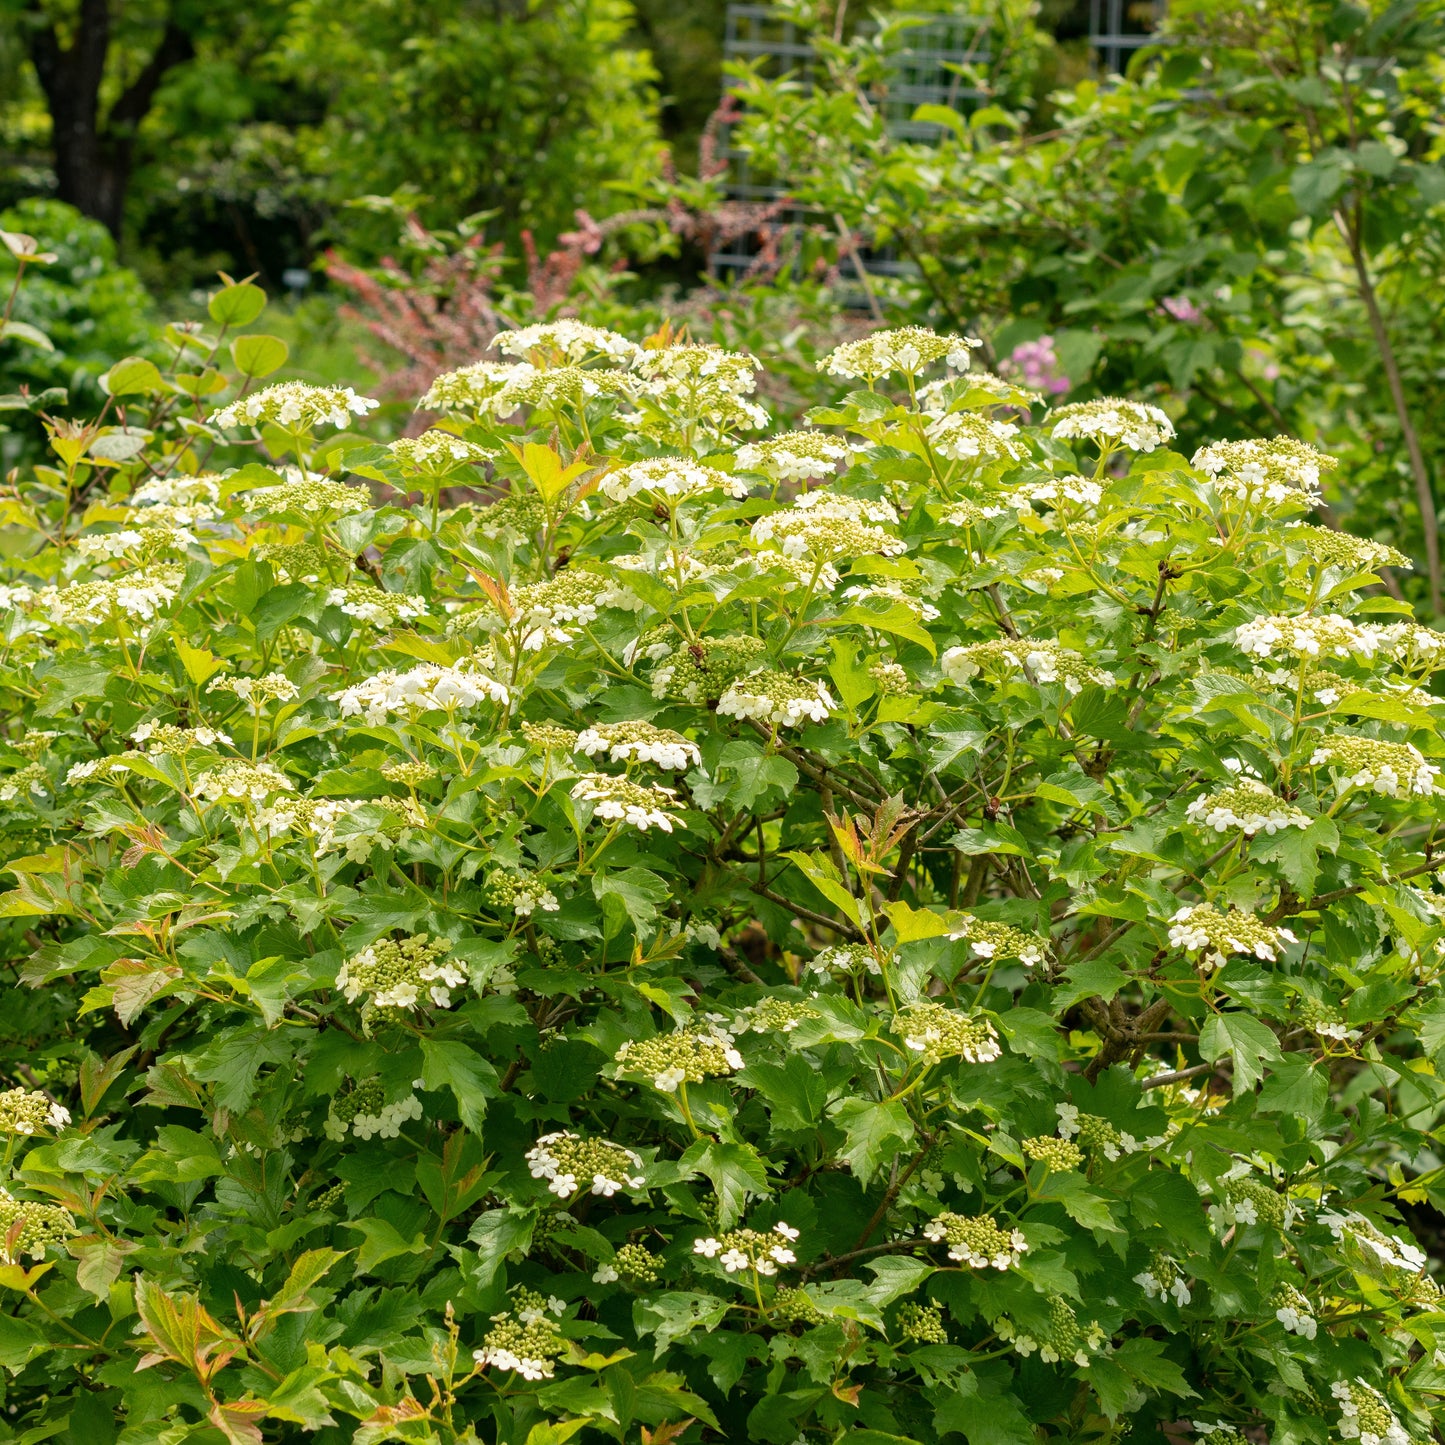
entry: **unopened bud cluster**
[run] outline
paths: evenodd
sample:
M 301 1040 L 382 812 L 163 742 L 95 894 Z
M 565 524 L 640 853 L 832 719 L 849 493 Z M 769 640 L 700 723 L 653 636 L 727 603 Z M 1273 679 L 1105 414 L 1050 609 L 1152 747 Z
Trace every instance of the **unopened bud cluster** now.
M 492 1316 L 493 1326 L 484 1337 L 482 1346 L 473 1352 L 473 1359 L 481 1366 L 516 1372 L 525 1380 L 534 1381 L 553 1378 L 555 1371 L 555 1361 L 567 1353 L 567 1342 L 557 1329 L 550 1310 L 543 1308 L 528 1308 L 530 1300 L 523 1300 L 516 1316 L 510 1312 Z M 530 1296 L 531 1291 L 518 1292 Z
M 339 1143 L 349 1133 L 362 1141 L 375 1137 L 385 1139 L 398 1137 L 404 1123 L 423 1116 L 422 1104 L 414 1092 L 408 1092 L 404 1097 L 388 1101 L 385 1088 L 380 1079 L 374 1078 L 356 1084 L 332 1098 L 323 1128 L 327 1138 Z M 416 1080 L 413 1089 L 421 1082 Z
M 994 959 L 1015 959 L 1026 966 L 1033 966 L 1046 960 L 1049 950 L 1048 939 L 1003 923 L 980 919 L 968 914 L 951 914 L 951 930 L 948 936 L 951 941 L 967 941 L 971 952 L 981 958 Z
M 898 1323 L 901 1335 L 905 1341 L 924 1344 L 947 1344 L 948 1338 L 941 1311 L 937 1306 L 907 1303 L 900 1307 L 898 1314 Z
M 1083 1162 L 1084 1155 L 1078 1146 L 1069 1140 L 1048 1136 L 1036 1136 L 1022 1141 L 1023 1152 L 1031 1160 L 1044 1163 L 1050 1171 L 1060 1173 L 1078 1169 Z
M 1174 1258 L 1166 1253 L 1156 1251 L 1152 1257 L 1149 1267 L 1134 1277 L 1134 1282 L 1139 1284 L 1149 1298 L 1162 1301 L 1171 1298 L 1181 1308 L 1191 1303 L 1192 1295 L 1188 1283 Z
M 522 918 L 529 917 L 538 911 L 555 912 L 560 908 L 559 901 L 549 888 L 537 877 L 498 873 L 487 879 L 486 898 L 494 908 L 510 911 Z
M 1349 1381 L 1336 1381 L 1330 1389 L 1341 1410 L 1340 1435 L 1344 1440 L 1360 1440 L 1360 1445 L 1410 1445 L 1410 1438 L 1381 1393 L 1361 1378 Z
M 18 1264 L 25 1255 L 37 1260 L 43 1259 L 48 1246 L 61 1244 L 76 1231 L 75 1221 L 69 1211 L 60 1206 L 17 1200 L 5 1189 L 0 1188 L 0 1262 Z

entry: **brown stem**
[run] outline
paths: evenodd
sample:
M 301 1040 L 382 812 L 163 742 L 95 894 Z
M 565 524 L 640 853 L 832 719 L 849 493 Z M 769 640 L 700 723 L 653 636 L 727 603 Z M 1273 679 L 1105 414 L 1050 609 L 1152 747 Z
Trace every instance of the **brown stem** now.
M 1388 332 L 1360 237 L 1357 201 L 1355 215 L 1348 219 L 1340 209 L 1334 212 L 1334 223 L 1346 245 L 1357 277 L 1358 289 L 1381 360 L 1392 400 L 1409 456 L 1424 535 L 1431 612 L 1438 615 L 1441 610 L 1441 566 L 1437 512 L 1431 481 L 1417 432 L 1411 417 L 1398 362 Z

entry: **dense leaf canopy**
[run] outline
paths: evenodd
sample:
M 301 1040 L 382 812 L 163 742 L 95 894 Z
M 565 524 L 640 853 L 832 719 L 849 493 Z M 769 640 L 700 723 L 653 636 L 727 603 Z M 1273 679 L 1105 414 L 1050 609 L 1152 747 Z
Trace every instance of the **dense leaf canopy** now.
M 264 385 L 286 348 L 247 328 L 265 299 L 245 283 L 215 294 L 206 326 L 174 331 L 175 369 L 132 358 L 111 368 L 104 423 L 52 427 L 52 455 L 6 504 L 4 817 L 13 1045 L 27 1048 L 23 1085 L 0 1097 L 7 1171 L 0 1356 L 15 1434 L 159 1440 L 567 1440 L 940 1441 L 1168 1439 L 1308 1441 L 1430 1439 L 1441 1379 L 1438 1293 L 1400 1211 L 1436 1199 L 1442 944 L 1436 672 L 1445 643 L 1375 584 L 1398 553 L 1306 521 L 1331 461 L 1297 442 L 1181 444 L 1160 408 L 1117 398 L 1058 407 L 970 365 L 971 340 L 908 327 L 841 346 L 824 365 L 854 391 L 792 433 L 771 430 L 753 357 L 562 321 L 502 335 L 491 358 L 435 381 L 429 431 L 382 446 L 359 435 L 374 404 L 343 387 Z

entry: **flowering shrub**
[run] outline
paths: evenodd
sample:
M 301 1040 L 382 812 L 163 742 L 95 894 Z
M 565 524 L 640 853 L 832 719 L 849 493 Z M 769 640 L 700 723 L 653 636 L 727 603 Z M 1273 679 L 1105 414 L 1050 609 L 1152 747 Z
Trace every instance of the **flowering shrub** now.
M 501 337 L 496 353 L 430 385 L 436 444 L 389 448 L 343 434 L 370 406 L 343 390 L 257 387 L 264 342 L 188 332 L 186 372 L 117 366 L 105 424 L 51 427 L 53 458 L 7 501 L 5 827 L 10 995 L 0 1240 L 7 1431 L 144 1440 L 502 1441 L 1030 1442 L 1430 1440 L 1445 1383 L 1445 1311 L 1405 1217 L 1437 1202 L 1445 955 L 1435 674 L 1445 643 L 1372 585 L 1379 549 L 1302 523 L 1327 460 L 1299 447 L 1176 446 L 1165 411 L 1115 398 L 1062 407 L 969 368 L 970 341 L 911 329 L 847 347 L 823 366 L 867 384 L 799 432 L 771 437 L 752 358 L 563 324 Z M 258 314 L 243 284 L 213 298 L 216 325 Z

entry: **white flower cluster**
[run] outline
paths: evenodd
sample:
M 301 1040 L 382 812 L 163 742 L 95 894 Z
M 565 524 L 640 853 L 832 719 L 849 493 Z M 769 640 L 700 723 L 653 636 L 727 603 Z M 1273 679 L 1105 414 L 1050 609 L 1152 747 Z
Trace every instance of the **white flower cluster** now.
M 640 784 L 625 778 L 599 773 L 583 774 L 571 791 L 572 798 L 593 804 L 593 816 L 607 822 L 620 822 L 644 832 L 654 827 L 670 834 L 678 818 L 669 810 L 676 807 L 676 790 L 655 785 Z
M 223 429 L 271 423 L 283 428 L 296 430 L 327 424 L 340 428 L 349 426 L 353 416 L 363 417 L 381 404 L 376 400 L 357 396 L 350 387 L 318 386 L 296 380 L 273 385 L 234 401 L 213 413 L 210 418 L 211 424 Z
M 825 975 L 881 976 L 883 969 L 878 957 L 868 945 L 854 943 L 828 947 L 821 950 L 808 960 L 806 967 L 809 971 Z
M 373 508 L 369 490 L 321 477 L 304 477 L 295 472 L 293 478 L 277 485 L 252 489 L 244 494 L 243 505 L 245 515 L 278 516 L 288 514 L 314 524 L 319 517 L 332 515 L 341 516 L 358 514 Z
M 517 383 L 531 377 L 535 370 L 526 363 L 507 363 L 480 361 L 454 371 L 438 375 L 416 405 L 418 411 L 465 412 L 503 417 L 518 409 L 511 390 Z
M 1278 616 L 1258 616 L 1236 627 L 1236 644 L 1247 654 L 1267 660 L 1277 654 L 1287 654 L 1299 659 L 1313 660 L 1324 656 L 1373 658 L 1383 645 L 1378 629 L 1367 624 L 1361 625 L 1346 617 L 1334 615 L 1288 617 Z
M 1433 796 L 1440 767 L 1428 762 L 1414 745 L 1353 736 L 1330 736 L 1314 750 L 1310 760 L 1311 766 L 1328 766 L 1337 773 L 1337 786 L 1340 792 L 1353 788 L 1370 790 L 1383 796 L 1398 798 L 1410 795 Z
M 39 1090 L 26 1090 L 19 1087 L 0 1093 L 0 1135 L 29 1137 L 46 1132 L 58 1131 L 71 1123 L 71 1115 L 67 1109 Z
M 955 461 L 990 461 L 1005 458 L 1016 461 L 1026 454 L 1024 444 L 1018 439 L 1019 427 L 1012 423 L 988 417 L 976 412 L 955 412 L 942 417 L 927 426 L 926 435 L 933 450 L 941 457 Z
M 1085 507 L 1097 506 L 1102 499 L 1104 490 L 1102 484 L 1092 479 L 1074 475 L 1051 477 L 1043 481 L 1022 484 L 1011 493 L 1013 504 L 1022 508 L 1031 503 L 1056 504 L 1062 501 Z
M 970 1063 L 981 1064 L 992 1062 L 1003 1054 L 996 1031 L 990 1020 L 959 1012 L 932 1001 L 915 1002 L 895 1017 L 891 1026 L 909 1050 L 921 1054 L 926 1064 L 936 1064 L 949 1057 L 961 1057 Z
M 680 1029 L 671 1034 L 659 1034 L 647 1039 L 625 1041 L 614 1056 L 620 1072 L 646 1076 L 659 1091 L 670 1093 L 687 1083 L 699 1083 L 710 1077 L 724 1077 L 743 1067 L 744 1063 L 729 1034 L 715 1027 L 709 1030 L 694 1028 Z
M 583 730 L 575 739 L 575 750 L 589 757 L 604 753 L 617 762 L 649 762 L 664 770 L 684 771 L 691 766 L 701 766 L 701 754 L 696 744 L 673 730 L 658 728 L 647 722 L 629 722 L 595 724 Z
M 1327 1210 L 1319 1215 L 1319 1222 L 1326 1226 L 1337 1241 L 1353 1245 L 1389 1267 L 1415 1274 L 1423 1274 L 1428 1264 L 1428 1257 L 1425 1252 L 1397 1235 L 1387 1235 L 1363 1215 L 1355 1212 L 1343 1214 Z
M 294 791 L 294 785 L 287 775 L 270 763 L 262 761 L 253 763 L 235 759 L 201 775 L 195 782 L 194 791 L 198 798 L 218 802 L 232 801 L 261 802 L 275 793 Z
M 402 1126 L 409 1121 L 423 1117 L 423 1106 L 413 1090 L 422 1086 L 422 1080 L 415 1080 L 411 1089 L 403 1098 L 387 1101 L 385 1089 L 380 1079 L 370 1079 L 332 1098 L 323 1127 L 325 1137 L 340 1143 L 349 1133 L 358 1139 L 367 1140 L 373 1137 L 387 1139 L 399 1137 Z
M 953 504 L 943 514 L 942 519 L 945 524 L 954 527 L 971 528 L 1004 515 L 1007 509 L 1002 505 L 991 502 L 974 500 L 964 500 Z
M 506 704 L 509 698 L 508 688 L 475 666 L 464 662 L 453 666 L 425 663 L 400 674 L 389 669 L 329 696 L 337 703 L 342 719 L 361 715 L 371 725 L 383 725 L 391 715 L 412 718 L 428 711 L 463 712 L 487 702 Z
M 127 759 L 139 755 L 131 752 L 109 755 L 74 764 L 69 768 L 65 781 L 67 786 L 75 786 L 88 781 L 97 780 L 115 783 L 123 782 L 131 768 Z
M 657 502 L 673 502 L 720 491 L 739 499 L 747 496 L 749 489 L 745 481 L 688 459 L 659 457 L 636 462 L 608 473 L 601 481 L 599 488 L 603 494 L 615 502 L 624 503 L 638 496 L 645 496 Z
M 1377 631 L 1382 649 L 1409 671 L 1433 672 L 1445 664 L 1445 633 L 1411 622 L 1397 622 L 1378 626 Z
M 1359 1440 L 1360 1445 L 1410 1445 L 1410 1438 L 1381 1393 L 1360 1377 L 1352 1381 L 1336 1381 L 1330 1389 L 1341 1410 L 1340 1435 L 1345 1440 Z
M 831 475 L 839 464 L 849 457 L 849 449 L 845 444 L 821 431 L 794 431 L 773 436 L 740 447 L 735 456 L 740 470 L 763 475 L 774 481 L 801 480 Z
M 884 529 L 898 522 L 897 512 L 889 502 L 849 497 L 822 489 L 801 494 L 791 505 L 759 518 L 753 523 L 750 535 L 755 546 L 776 545 L 785 557 L 803 558 L 817 562 L 864 556 L 895 556 L 907 551 L 907 544 Z
M 434 427 L 415 437 L 402 437 L 389 444 L 387 450 L 400 467 L 403 474 L 433 477 L 443 477 L 469 465 L 476 466 L 495 457 L 497 452 Z
M 643 352 L 634 365 L 642 380 L 638 396 L 682 417 L 697 417 L 720 429 L 738 428 L 759 429 L 768 426 L 771 420 L 765 409 L 748 398 L 756 386 L 756 374 L 762 368 L 755 358 L 709 345 L 685 343 Z M 682 439 L 664 428 L 674 441 Z
M 209 727 L 181 728 L 171 724 L 161 724 L 147 721 L 137 725 L 131 735 L 132 742 L 151 756 L 180 756 L 196 748 L 213 749 L 219 744 L 230 746 L 233 741 L 230 735 Z
M 1059 1103 L 1054 1106 L 1058 1119 L 1058 1135 L 1063 1142 L 1077 1139 L 1079 1147 L 1088 1153 L 1101 1155 L 1111 1163 L 1124 1156 L 1161 1147 L 1166 1140 L 1161 1136 L 1141 1139 L 1129 1132 L 1118 1128 L 1102 1116 L 1083 1112 L 1071 1103 Z
M 1016 1266 L 1029 1247 L 1025 1236 L 1017 1229 L 1004 1229 L 988 1216 L 969 1217 L 950 1212 L 945 1212 L 924 1224 L 922 1235 L 933 1243 L 948 1243 L 948 1258 L 978 1269 L 991 1267 L 1002 1272 Z
M 589 1140 L 569 1131 L 558 1131 L 542 1137 L 525 1156 L 532 1179 L 547 1179 L 549 1191 L 566 1200 L 585 1188 L 593 1195 L 609 1198 L 623 1190 L 636 1191 L 645 1187 L 645 1176 L 632 1172 L 641 1168 L 643 1159 L 635 1152 L 605 1140 Z
M 1278 797 L 1263 782 L 1244 776 L 1233 785 L 1193 800 L 1186 810 L 1186 819 L 1197 826 L 1220 833 L 1236 828 L 1251 837 L 1262 831 L 1271 836 L 1288 827 L 1308 828 L 1312 820 L 1303 811 Z
M 1168 936 L 1170 945 L 1191 952 L 1203 951 L 1197 964 L 1207 971 L 1224 966 L 1229 954 L 1245 954 L 1267 962 L 1276 961 L 1285 943 L 1297 943 L 1298 939 L 1290 929 L 1268 925 L 1251 913 L 1232 908 L 1222 914 L 1212 903 L 1181 907 L 1172 917 Z
M 1275 1230 L 1286 1229 L 1294 1223 L 1298 1215 L 1298 1208 L 1288 1196 L 1280 1193 L 1274 1186 L 1254 1177 L 1248 1162 L 1239 1161 L 1219 1181 L 1217 1202 L 1211 1205 L 1209 1211 L 1211 1222 L 1216 1231 L 1223 1233 L 1229 1228 L 1262 1225 Z
M 1001 1316 L 995 1323 L 995 1331 L 1001 1339 L 1011 1341 L 1016 1351 L 1026 1357 L 1037 1350 L 1043 1363 L 1054 1363 L 1070 1359 L 1081 1368 L 1090 1365 L 1090 1355 L 1106 1343 L 1107 1337 L 1097 1322 L 1081 1326 L 1072 1307 L 1061 1296 L 1050 1295 L 1048 1299 L 1049 1321 L 1045 1327 L 1031 1327 L 1036 1333 L 1021 1331 L 1009 1316 Z
M 1271 1302 L 1276 1306 L 1275 1317 L 1288 1333 L 1296 1334 L 1305 1340 L 1315 1340 L 1318 1324 L 1308 1299 L 1297 1289 L 1289 1285 L 1282 1285 L 1275 1290 Z
M 948 937 L 950 941 L 966 940 L 972 953 L 982 958 L 1012 958 L 1029 967 L 1045 961 L 1051 945 L 1047 939 L 1000 922 L 980 919 L 968 914 L 949 914 L 950 930 Z
M 1333 468 L 1336 460 L 1291 437 L 1265 440 L 1246 440 L 1213 444 L 1197 450 L 1190 464 L 1210 476 L 1222 496 L 1252 505 L 1292 503 L 1312 506 L 1320 500 L 1320 472 Z
M 573 626 L 586 627 L 596 620 L 599 609 L 609 606 L 635 611 L 642 605 L 639 599 L 625 586 L 597 573 L 569 568 L 546 581 L 524 584 L 511 590 L 509 601 L 512 612 L 508 625 L 519 638 L 524 651 L 539 651 L 550 643 L 563 644 L 572 641 L 573 635 L 567 628 Z
M 1170 1297 L 1181 1308 L 1189 1304 L 1193 1298 L 1188 1283 L 1176 1260 L 1166 1253 L 1156 1252 L 1152 1257 L 1149 1267 L 1134 1277 L 1134 1282 L 1140 1284 L 1148 1298 L 1162 1300 Z
M 326 594 L 325 605 L 338 607 L 345 614 L 379 628 L 390 627 L 403 620 L 414 620 L 427 614 L 427 602 L 422 596 L 389 592 L 368 583 L 355 583 L 342 587 L 331 588 Z
M 1409 568 L 1413 566 L 1409 558 L 1397 549 L 1386 544 L 1327 528 L 1298 522 L 1285 533 L 1282 540 L 1288 552 L 1301 552 L 1322 565 L 1352 571 L 1373 571 L 1383 567 Z
M 694 1244 L 694 1254 L 709 1259 L 716 1258 L 728 1274 L 750 1271 L 762 1276 L 777 1275 L 779 1265 L 796 1264 L 796 1254 L 791 1245 L 799 1238 L 800 1231 L 779 1220 L 766 1232 L 744 1229 L 728 1231 L 721 1238 L 710 1236 L 697 1239 Z
M 380 939 L 344 962 L 335 981 L 349 1003 L 365 998 L 372 1008 L 415 1008 L 425 995 L 437 1007 L 451 1007 L 451 991 L 468 983 L 467 972 L 445 958 L 452 948 L 449 941 L 422 933 L 399 940 Z
M 1116 398 L 1103 398 L 1066 405 L 1052 412 L 1049 419 L 1053 422 L 1051 434 L 1056 440 L 1088 439 L 1100 447 L 1122 447 L 1135 451 L 1147 453 L 1175 438 L 1175 430 L 1168 416 L 1157 406 Z
M 939 335 L 924 327 L 908 326 L 898 329 L 878 331 L 860 340 L 843 344 L 818 363 L 818 369 L 840 377 L 862 379 L 871 382 L 894 371 L 913 376 L 942 360 L 957 371 L 969 366 L 971 351 L 982 345 L 980 340 L 952 335 Z
M 783 999 L 774 996 L 765 998 L 738 1011 L 730 1026 L 736 1033 L 755 1033 L 767 1036 L 794 1033 L 806 1021 L 821 1017 L 818 1010 L 808 1003 Z M 708 944 L 715 949 L 721 944 L 719 938 L 717 944 Z M 716 929 L 711 934 L 716 937 Z
M 68 625 L 97 626 L 116 618 L 135 619 L 148 623 L 179 594 L 183 573 L 176 567 L 159 567 L 147 570 L 138 570 L 117 579 L 76 583 L 63 588 L 47 587 L 32 595 L 34 602 L 46 611 L 53 621 Z
M 229 693 L 245 704 L 254 713 L 258 714 L 268 703 L 293 701 L 299 697 L 300 691 L 296 684 L 283 673 L 274 671 L 260 676 L 221 674 L 211 680 L 205 690 L 209 693 Z
M 625 395 L 634 383 L 627 373 L 613 369 L 587 369 L 571 365 L 541 370 L 520 363 L 518 372 L 503 395 L 495 400 L 497 415 L 504 416 L 524 406 L 554 413 L 564 408 L 576 409 L 599 397 Z
M 365 863 L 376 846 L 392 848 L 398 835 L 404 837 L 409 829 L 426 826 L 427 817 L 413 798 L 295 798 L 284 795 L 264 808 L 254 819 L 257 830 L 273 837 L 290 830 L 308 833 L 314 838 L 317 858 L 340 847 L 350 862 Z
M 1191 1422 L 1195 1435 L 1194 1445 L 1249 1445 L 1246 1437 L 1233 1427 L 1220 1421 L 1210 1422 L 1196 1420 Z
M 508 909 L 520 918 L 529 918 L 538 911 L 547 912 L 559 912 L 560 904 L 554 893 L 538 878 L 499 873 L 489 878 L 486 890 L 488 902 L 495 908 Z
M 774 669 L 765 669 L 734 681 L 718 701 L 717 711 L 720 716 L 731 716 L 776 726 L 800 727 L 810 722 L 819 724 L 826 722 L 838 705 L 822 682 L 803 678 Z
M 556 321 L 498 333 L 490 345 L 505 355 L 532 359 L 544 363 L 560 361 L 573 364 L 579 364 L 595 357 L 603 357 L 625 364 L 634 363 L 643 353 L 642 348 L 619 333 L 572 319 L 564 318 Z
M 134 554 L 145 560 L 163 551 L 182 551 L 198 543 L 196 536 L 185 528 L 156 525 L 147 525 L 140 528 L 128 527 L 115 531 L 87 534 L 76 539 L 75 548 L 78 554 L 92 561 L 112 561 Z
M 50 776 L 44 765 L 38 762 L 31 762 L 0 779 L 0 801 L 14 801 L 24 793 L 40 798 L 50 791 Z
M 127 498 L 134 510 L 154 506 L 174 507 L 201 504 L 215 505 L 220 499 L 220 478 L 214 473 L 204 473 L 193 476 L 154 477 L 140 484 Z
M 1079 694 L 1086 685 L 1109 686 L 1115 681 L 1112 674 L 1087 663 L 1081 654 L 1050 639 L 1004 638 L 950 648 L 944 652 L 939 664 L 950 680 L 961 687 L 984 671 L 1005 681 L 1015 674 L 1022 674 L 1037 685 L 1060 683 L 1071 696 Z
M 477 1365 L 512 1371 L 531 1383 L 554 1377 L 556 1360 L 566 1354 L 567 1342 L 556 1328 L 551 1316 L 563 1314 L 566 1304 L 554 1297 L 546 1298 L 526 1289 L 517 1291 L 518 1309 L 515 1319 L 509 1312 L 492 1316 L 493 1327 L 485 1337 L 482 1347 L 472 1353 Z

